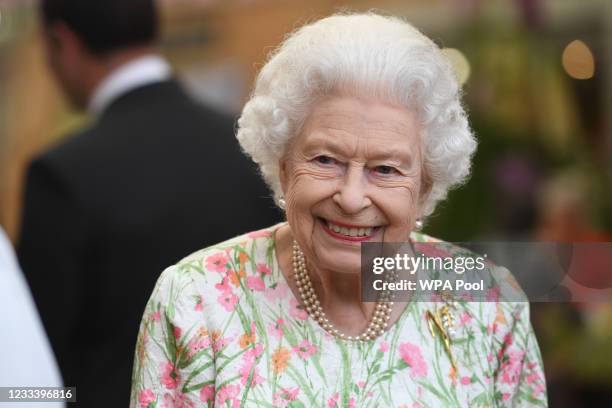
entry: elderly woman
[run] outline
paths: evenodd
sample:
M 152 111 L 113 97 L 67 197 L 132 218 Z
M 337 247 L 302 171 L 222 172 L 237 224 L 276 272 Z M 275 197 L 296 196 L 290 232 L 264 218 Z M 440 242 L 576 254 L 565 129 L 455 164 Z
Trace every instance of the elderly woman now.
M 423 242 L 431 239 L 414 231 L 452 187 L 465 181 L 476 144 L 460 102 L 460 90 L 451 66 L 433 42 L 403 20 L 372 14 L 330 16 L 295 31 L 273 55 L 258 76 L 254 92 L 242 112 L 237 136 L 245 152 L 258 164 L 288 222 L 247 234 L 200 251 L 167 269 L 161 276 L 143 317 L 135 360 L 131 406 L 136 407 L 197 406 L 342 407 L 546 406 L 545 382 L 537 344 L 530 326 L 528 303 L 499 300 L 489 303 L 461 302 L 452 336 L 439 327 L 432 329 L 431 302 L 361 302 L 361 242 Z

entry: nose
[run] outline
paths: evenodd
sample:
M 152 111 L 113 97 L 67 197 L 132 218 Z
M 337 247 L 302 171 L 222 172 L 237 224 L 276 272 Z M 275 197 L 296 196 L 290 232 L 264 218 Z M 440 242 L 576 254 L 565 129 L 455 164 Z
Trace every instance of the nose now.
M 372 204 L 367 192 L 367 179 L 364 175 L 364 169 L 356 166 L 348 166 L 345 176 L 339 183 L 338 190 L 333 196 L 334 201 L 345 214 L 356 214 Z

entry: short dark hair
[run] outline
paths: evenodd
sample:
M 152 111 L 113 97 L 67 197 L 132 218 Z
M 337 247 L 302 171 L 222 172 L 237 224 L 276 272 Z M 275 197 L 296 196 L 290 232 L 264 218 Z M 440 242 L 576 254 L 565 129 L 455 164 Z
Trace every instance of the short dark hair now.
M 40 0 L 43 19 L 46 25 L 59 21 L 63 22 L 73 30 L 91 51 L 96 54 L 103 54 L 118 49 L 132 46 L 149 44 L 155 40 L 158 30 L 158 18 L 154 0 Z

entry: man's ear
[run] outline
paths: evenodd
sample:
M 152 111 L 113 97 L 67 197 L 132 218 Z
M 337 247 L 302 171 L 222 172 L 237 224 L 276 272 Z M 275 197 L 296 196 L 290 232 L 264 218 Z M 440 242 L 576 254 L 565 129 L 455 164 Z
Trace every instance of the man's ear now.
M 49 24 L 45 29 L 45 34 L 54 52 L 62 53 L 63 54 L 78 55 L 88 50 L 85 45 L 76 33 L 65 23 L 61 21 L 57 21 Z

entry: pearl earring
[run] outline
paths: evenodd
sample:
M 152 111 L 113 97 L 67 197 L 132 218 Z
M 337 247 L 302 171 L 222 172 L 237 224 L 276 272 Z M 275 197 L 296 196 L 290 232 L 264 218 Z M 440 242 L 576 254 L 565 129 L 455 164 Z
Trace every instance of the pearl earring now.
M 423 221 L 421 219 L 417 219 L 415 223 L 415 229 L 416 231 L 420 231 L 423 227 Z
M 280 196 L 278 200 L 278 204 L 281 209 L 284 210 L 285 210 L 286 206 L 286 202 L 284 198 L 284 196 Z

